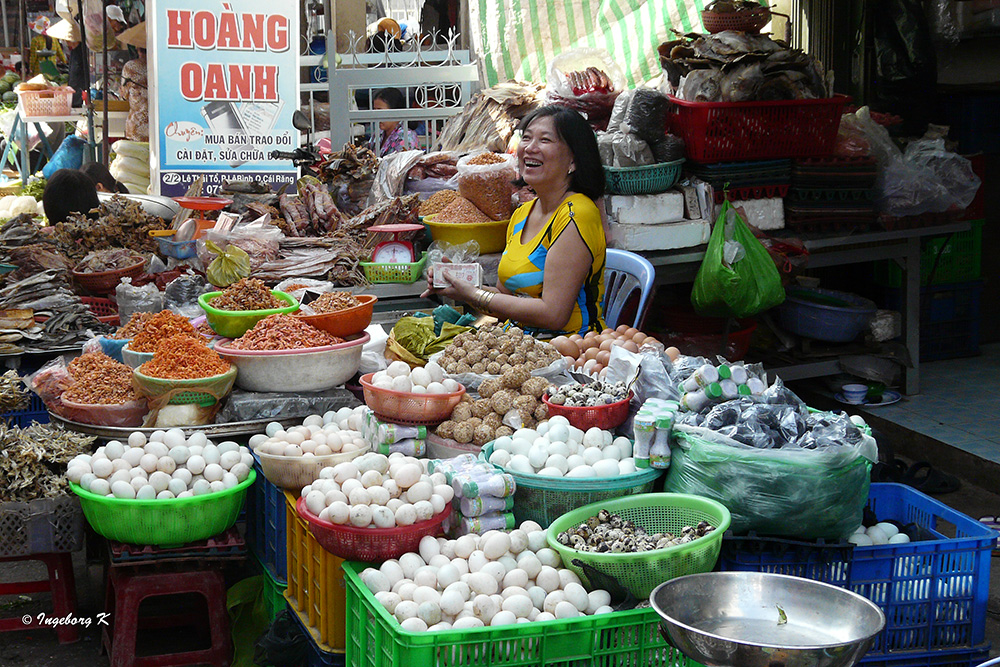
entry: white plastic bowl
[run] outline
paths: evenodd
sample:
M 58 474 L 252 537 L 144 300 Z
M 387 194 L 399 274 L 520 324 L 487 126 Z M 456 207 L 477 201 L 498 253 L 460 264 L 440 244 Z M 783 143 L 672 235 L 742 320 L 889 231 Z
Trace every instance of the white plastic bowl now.
M 323 468 L 352 460 L 369 451 L 371 447 L 367 447 L 351 452 L 341 452 L 329 455 L 308 457 L 275 455 L 254 451 L 254 455 L 260 460 L 261 469 L 266 479 L 273 484 L 283 489 L 299 492 L 303 487 L 310 484 L 319 478 L 319 473 Z
M 357 372 L 360 364 L 362 348 L 370 339 L 368 332 L 362 332 L 339 344 L 327 346 L 292 350 L 257 351 L 242 350 L 229 347 L 231 340 L 224 340 L 217 342 L 214 349 L 223 358 L 238 368 L 236 385 L 244 390 L 262 392 L 305 392 L 324 391 L 343 384 Z

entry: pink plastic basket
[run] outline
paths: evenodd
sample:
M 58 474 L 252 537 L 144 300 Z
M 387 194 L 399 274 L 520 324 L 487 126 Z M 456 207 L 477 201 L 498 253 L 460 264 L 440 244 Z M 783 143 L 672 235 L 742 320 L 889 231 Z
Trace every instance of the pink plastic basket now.
M 391 528 L 360 528 L 350 525 L 340 525 L 321 520 L 307 509 L 304 498 L 299 498 L 296 504 L 297 513 L 310 524 L 310 531 L 323 548 L 334 555 L 347 560 L 365 562 L 378 562 L 399 557 L 405 553 L 417 551 L 421 539 L 425 536 L 436 536 L 442 532 L 442 525 L 451 512 L 451 503 L 447 504 L 444 510 L 430 519 L 407 526 Z
M 592 427 L 596 427 L 605 430 L 610 430 L 624 423 L 628 415 L 630 400 L 632 396 L 631 391 L 627 398 L 614 403 L 604 405 L 587 407 L 576 407 L 552 404 L 545 395 L 541 398 L 548 409 L 549 417 L 560 415 L 565 417 L 571 425 L 584 431 Z
M 33 91 L 15 91 L 19 97 L 20 102 L 24 110 L 24 117 L 41 117 L 66 116 L 70 114 L 73 94 L 73 88 L 60 87 L 49 90 Z
M 417 394 L 381 389 L 371 384 L 372 373 L 360 377 L 366 404 L 380 420 L 398 424 L 425 425 L 436 425 L 448 419 L 453 409 L 461 400 L 466 391 L 463 385 L 459 391 L 445 394 Z

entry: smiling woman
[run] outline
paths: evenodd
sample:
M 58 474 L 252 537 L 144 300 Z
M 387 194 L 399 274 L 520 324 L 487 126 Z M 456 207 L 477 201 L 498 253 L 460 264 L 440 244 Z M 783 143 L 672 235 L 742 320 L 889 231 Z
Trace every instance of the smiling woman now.
M 508 225 L 506 245 L 499 266 L 499 279 L 496 288 L 477 289 L 465 282 L 453 282 L 449 288 L 434 290 L 432 274 L 425 294 L 438 293 L 467 303 L 482 311 L 517 324 L 533 335 L 544 337 L 601 330 L 605 327 L 600 307 L 604 289 L 603 279 L 606 241 L 599 210 L 594 201 L 603 195 L 605 186 L 603 170 L 594 133 L 580 114 L 564 107 L 546 105 L 525 117 L 519 128 L 522 134 L 517 153 L 520 178 L 516 184 L 530 186 L 539 197 L 515 210 Z

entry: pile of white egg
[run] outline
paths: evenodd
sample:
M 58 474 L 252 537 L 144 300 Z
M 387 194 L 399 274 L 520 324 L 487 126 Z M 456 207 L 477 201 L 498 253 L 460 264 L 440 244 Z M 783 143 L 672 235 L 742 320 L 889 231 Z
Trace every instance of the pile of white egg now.
M 536 474 L 544 476 L 582 478 L 615 477 L 637 471 L 632 456 L 632 442 L 626 437 L 615 438 L 611 432 L 594 427 L 585 432 L 569 424 L 564 416 L 555 416 L 531 429 L 520 429 L 511 436 L 503 436 L 494 441 L 490 462 L 509 471 L 525 474 Z
M 254 459 L 248 449 L 232 441 L 213 444 L 203 432 L 194 432 L 187 439 L 181 429 L 172 429 L 167 431 L 157 430 L 148 437 L 140 431 L 131 433 L 126 443 L 114 440 L 97 449 L 93 455 L 82 454 L 69 461 L 66 475 L 69 479 L 91 493 L 125 499 L 141 500 L 183 498 L 218 492 L 235 487 L 249 476 Z
M 302 489 L 301 494 L 308 510 L 322 520 L 341 525 L 349 524 L 361 528 L 390 528 L 409 525 L 428 520 L 444 511 L 454 494 L 443 473 L 427 474 L 425 461 L 395 453 L 386 456 L 376 453 L 367 453 L 353 460 L 321 469 L 320 478 Z
M 427 393 L 435 394 L 452 393 L 459 390 L 460 385 L 457 381 L 445 377 L 444 370 L 435 362 L 428 362 L 425 366 L 411 369 L 409 365 L 402 361 L 394 361 L 383 371 L 376 372 L 372 377 L 371 382 L 373 386 L 382 389 L 408 393 L 422 394 Z
M 252 436 L 249 441 L 250 447 L 259 454 L 302 457 L 325 456 L 333 454 L 367 450 L 370 444 L 363 438 L 361 431 L 365 406 L 354 408 L 342 408 L 336 412 L 328 411 L 323 416 L 311 415 L 305 418 L 302 425 L 285 429 L 279 422 L 270 422 L 265 429 L 265 433 Z
M 536 522 L 528 521 L 512 532 L 489 531 L 481 535 L 469 534 L 452 541 L 428 536 L 421 540 L 418 553 L 407 553 L 397 559 L 385 561 L 378 569 L 368 568 L 359 576 L 378 601 L 396 618 L 404 631 L 416 632 L 471 628 L 560 619 L 611 612 L 609 592 L 602 590 L 587 591 L 575 573 L 563 568 L 560 556 L 546 545 L 546 533 Z
M 900 531 L 898 527 L 894 524 L 889 522 L 880 522 L 870 527 L 860 526 L 854 532 L 848 539 L 848 541 L 858 546 L 867 546 L 891 544 L 903 544 L 911 541 L 908 535 Z

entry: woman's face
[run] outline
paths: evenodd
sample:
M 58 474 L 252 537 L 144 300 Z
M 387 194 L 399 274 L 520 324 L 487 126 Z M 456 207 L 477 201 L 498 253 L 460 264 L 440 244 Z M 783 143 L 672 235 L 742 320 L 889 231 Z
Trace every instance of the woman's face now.
M 550 115 L 534 119 L 524 131 L 517 150 L 518 164 L 523 180 L 537 192 L 539 188 L 568 187 L 571 178 L 570 174 L 575 168 L 573 155 L 571 149 L 559 136 L 556 129 L 554 120 Z
M 398 123 L 397 121 L 381 121 L 379 125 L 380 130 L 387 134 L 392 132 L 397 127 Z M 373 108 L 377 110 L 387 110 L 392 108 L 382 99 L 378 97 L 373 104 Z

